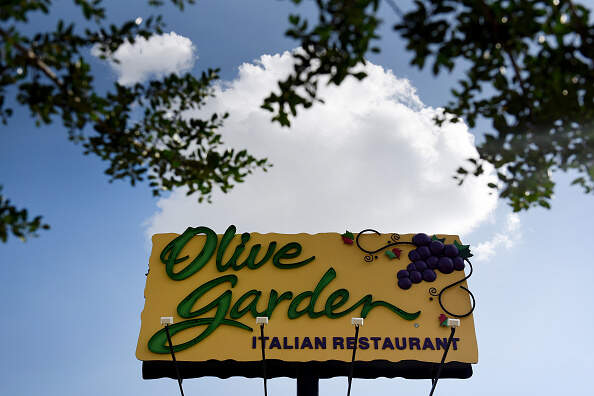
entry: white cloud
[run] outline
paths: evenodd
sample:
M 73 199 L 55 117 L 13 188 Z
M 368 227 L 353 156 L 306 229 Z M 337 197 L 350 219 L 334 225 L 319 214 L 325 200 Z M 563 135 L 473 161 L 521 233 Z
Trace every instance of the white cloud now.
M 515 213 L 507 214 L 506 223 L 503 231 L 495 234 L 490 240 L 477 244 L 473 250 L 476 255 L 476 261 L 489 261 L 495 254 L 497 249 L 501 248 L 510 249 L 521 239 L 521 230 L 520 232 L 521 225 L 519 216 Z M 513 238 L 509 237 L 513 234 Z
M 190 69 L 193 65 L 196 58 L 195 49 L 190 39 L 173 32 L 157 35 L 152 35 L 148 40 L 142 37 L 136 37 L 134 44 L 126 42 L 121 45 L 112 56 L 120 62 L 109 61 L 110 65 L 118 75 L 118 82 L 123 85 L 129 85 L 146 80 L 152 76 L 161 76 L 173 73 L 181 73 Z M 95 57 L 100 55 L 99 48 L 95 46 L 91 52 Z
M 209 225 L 221 234 L 229 224 L 236 224 L 241 231 L 278 232 L 342 232 L 347 228 L 355 232 L 371 227 L 384 232 L 419 232 L 466 233 L 486 219 L 496 206 L 496 196 L 490 194 L 486 182 L 493 179 L 491 168 L 481 178 L 469 178 L 461 188 L 451 179 L 455 171 L 466 158 L 477 155 L 473 137 L 462 122 L 437 128 L 431 120 L 439 110 L 424 106 L 409 81 L 395 77 L 392 72 L 369 62 L 365 68 L 369 77 L 360 82 L 353 79 L 345 81 L 340 87 L 320 85 L 326 103 L 301 112 L 289 130 L 270 122 L 271 114 L 259 108 L 264 97 L 276 88 L 276 82 L 290 71 L 293 58 L 286 52 L 281 55 L 265 55 L 253 64 L 243 64 L 236 79 L 218 87 L 217 94 L 203 110 L 207 113 L 229 111 L 231 115 L 222 131 L 225 143 L 237 148 L 246 148 L 255 155 L 268 157 L 275 166 L 267 173 L 257 172 L 227 194 L 215 192 L 212 204 L 197 204 L 194 196 L 186 197 L 185 190 L 179 190 L 158 201 L 159 209 L 148 222 L 148 235 L 159 232 L 182 232 L 188 226 Z

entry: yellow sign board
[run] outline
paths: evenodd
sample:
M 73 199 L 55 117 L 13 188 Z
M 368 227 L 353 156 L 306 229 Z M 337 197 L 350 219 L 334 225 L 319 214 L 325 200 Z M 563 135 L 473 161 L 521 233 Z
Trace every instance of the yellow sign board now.
M 166 333 L 160 321 L 160 317 L 173 317 L 174 323 L 168 327 L 177 361 L 196 362 L 232 360 L 238 362 L 255 362 L 261 359 L 261 342 L 265 343 L 266 359 L 294 362 L 350 361 L 355 342 L 352 317 L 365 318 L 357 340 L 357 362 L 384 360 L 391 362 L 412 361 L 437 363 L 441 360 L 451 330 L 444 326 L 444 318 L 460 318 L 459 324 L 445 362 L 477 363 L 478 353 L 472 311 L 474 302 L 466 284 L 464 268 L 469 269 L 469 249 L 455 235 L 381 234 L 369 230 L 359 233 L 281 234 L 237 233 L 231 225 L 222 236 L 207 227 L 188 228 L 183 234 L 154 234 L 145 293 L 146 298 L 136 356 L 141 361 L 165 361 L 171 359 Z M 269 317 L 262 340 L 255 317 Z

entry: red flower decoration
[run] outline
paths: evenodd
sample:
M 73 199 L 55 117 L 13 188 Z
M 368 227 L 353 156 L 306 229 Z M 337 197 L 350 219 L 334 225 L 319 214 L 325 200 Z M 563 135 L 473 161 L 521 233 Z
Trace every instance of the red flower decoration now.
M 345 244 L 347 244 L 352 245 L 353 243 L 353 239 L 349 239 L 348 237 L 344 236 L 342 236 L 342 239 Z
M 448 319 L 446 315 L 442 314 L 440 314 L 439 319 L 440 323 L 441 323 Z
M 398 248 L 393 248 L 392 251 L 396 256 L 398 258 L 400 258 L 400 253 L 401 255 L 402 250 Z

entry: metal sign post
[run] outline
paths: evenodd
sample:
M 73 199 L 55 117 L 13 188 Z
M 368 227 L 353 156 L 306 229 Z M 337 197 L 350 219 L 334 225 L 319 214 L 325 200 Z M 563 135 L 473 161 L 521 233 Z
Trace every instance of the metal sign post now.
M 319 378 L 312 375 L 304 375 L 302 376 L 297 376 L 297 396 L 319 396 Z

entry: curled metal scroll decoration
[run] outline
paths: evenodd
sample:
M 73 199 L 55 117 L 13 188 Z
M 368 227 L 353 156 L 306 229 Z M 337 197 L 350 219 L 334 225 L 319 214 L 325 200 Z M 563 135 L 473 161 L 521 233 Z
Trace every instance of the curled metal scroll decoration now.
M 447 310 L 444 306 L 442 301 L 442 297 L 445 291 L 452 288 L 470 278 L 473 272 L 473 268 L 471 262 L 467 259 L 464 260 L 469 264 L 470 270 L 469 274 L 462 279 L 444 287 L 439 293 L 438 298 L 439 303 L 442 310 L 452 317 L 461 318 L 468 316 L 474 311 L 475 307 L 475 298 L 472 292 L 464 286 L 460 286 L 460 288 L 467 292 L 470 296 L 472 301 L 471 308 L 467 313 L 461 314 L 455 314 Z M 430 291 L 431 294 L 431 288 Z
M 357 247 L 363 252 L 367 253 L 364 257 L 364 261 L 368 262 L 372 262 L 375 258 L 374 254 L 379 252 L 390 247 L 405 244 L 414 246 L 413 242 L 408 242 L 400 241 L 400 235 L 396 233 L 392 234 L 390 238 L 392 242 L 388 241 L 388 243 L 376 249 L 370 250 L 365 248 L 361 246 L 359 239 L 364 233 L 374 233 L 377 235 L 382 235 L 379 231 L 372 229 L 365 229 L 358 233 L 355 240 Z
M 452 317 L 461 318 L 469 316 L 475 310 L 476 301 L 472 292 L 467 288 L 460 285 L 459 287 L 468 293 L 471 298 L 471 309 L 467 312 L 463 314 L 455 314 L 446 309 L 442 301 L 443 295 L 446 291 L 462 283 L 466 280 L 470 278 L 473 272 L 473 267 L 470 261 L 466 257 L 465 260 L 470 268 L 469 274 L 463 278 L 446 286 L 438 293 L 436 288 L 432 287 L 428 290 L 431 296 L 437 296 L 439 304 L 443 311 Z M 390 247 L 405 244 L 415 246 L 412 242 L 400 241 L 400 235 L 396 233 L 392 234 L 390 238 L 392 242 L 388 241 L 388 243 L 376 249 L 368 249 L 361 246 L 360 239 L 361 235 L 368 233 L 373 233 L 377 235 L 382 235 L 379 231 L 372 229 L 365 229 L 357 234 L 355 241 L 357 246 L 361 251 L 365 252 L 364 261 L 368 262 L 372 262 L 376 256 L 373 255 Z

